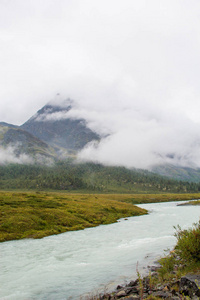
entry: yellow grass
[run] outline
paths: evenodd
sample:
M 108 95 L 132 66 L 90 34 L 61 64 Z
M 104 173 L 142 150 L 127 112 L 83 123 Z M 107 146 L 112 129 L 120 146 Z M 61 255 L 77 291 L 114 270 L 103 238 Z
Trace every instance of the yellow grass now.
M 147 213 L 146 211 L 131 204 L 112 199 L 112 197 L 103 195 L 79 194 L 48 193 L 44 192 L 6 192 L 2 191 L 0 194 L 0 241 L 5 241 L 14 239 L 29 238 L 39 238 L 50 235 L 65 232 L 71 230 L 77 230 L 96 226 L 100 224 L 107 224 L 115 222 L 120 218 L 131 216 L 140 215 Z
M 0 241 L 5 241 L 14 239 L 29 238 L 39 238 L 72 230 L 78 230 L 103 224 L 107 224 L 115 222 L 120 218 L 145 214 L 147 211 L 135 206 L 132 204 L 172 201 L 199 199 L 200 194 L 90 194 L 55 192 L 22 192 L 0 191 Z

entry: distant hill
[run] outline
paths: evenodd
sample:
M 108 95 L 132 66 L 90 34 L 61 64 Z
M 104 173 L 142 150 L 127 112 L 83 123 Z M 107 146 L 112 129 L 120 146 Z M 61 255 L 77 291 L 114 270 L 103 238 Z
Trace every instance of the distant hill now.
M 100 138 L 97 134 L 88 128 L 85 120 L 82 119 L 74 120 L 67 117 L 67 113 L 72 107 L 72 101 L 66 99 L 65 105 L 63 106 L 48 104 L 38 111 L 37 113 L 21 126 L 22 129 L 27 131 L 45 142 L 53 147 L 57 150 L 62 149 L 66 149 L 69 151 L 79 150 L 83 148 L 87 143 L 93 140 L 99 140 Z
M 25 165 L 15 164 L 5 165 L 0 168 L 0 189 L 27 189 L 50 190 L 75 190 L 91 192 L 116 193 L 171 193 L 200 192 L 200 184 L 173 180 L 144 170 L 130 170 L 123 167 L 110 167 L 92 163 L 80 164 L 72 160 L 67 161 L 59 161 L 50 166 L 43 165 L 43 166 L 34 164 L 30 165 Z
M 6 126 L 1 123 L 0 128 L 0 149 L 4 149 L 4 150 L 8 149 L 12 149 L 12 153 L 17 157 L 21 155 L 25 154 L 31 158 L 33 158 L 38 161 L 39 160 L 48 159 L 54 159 L 55 157 L 55 151 L 48 145 L 31 134 L 17 127 L 13 126 Z
M 173 179 L 191 182 L 194 182 L 199 183 L 200 181 L 200 168 L 193 168 L 176 166 L 169 164 L 167 165 L 162 165 L 153 167 L 152 170 L 153 172 L 163 176 L 166 176 Z

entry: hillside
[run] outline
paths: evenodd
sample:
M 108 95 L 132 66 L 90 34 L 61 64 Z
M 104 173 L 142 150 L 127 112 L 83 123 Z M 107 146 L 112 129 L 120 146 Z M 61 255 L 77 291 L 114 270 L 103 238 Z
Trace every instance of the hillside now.
M 17 127 L 13 126 L 8 126 L 0 125 L 0 149 L 2 149 L 8 152 L 14 156 L 12 157 L 19 157 L 26 154 L 26 158 L 35 159 L 36 161 L 45 162 L 43 163 L 49 162 L 49 159 L 54 159 L 55 157 L 55 151 L 44 142 L 35 137 L 29 133 Z
M 159 193 L 196 192 L 200 191 L 200 185 L 198 184 L 173 180 L 144 170 L 130 170 L 123 167 L 108 167 L 98 164 L 87 163 L 85 164 L 78 164 L 71 161 L 66 162 L 58 162 L 51 166 L 31 165 L 25 165 L 13 164 L 1 166 L 0 171 L 0 189 L 26 189 L 49 190 L 69 190 L 98 192 L 121 193 Z
M 173 179 L 186 181 L 199 183 L 200 181 L 200 170 L 199 168 L 195 168 L 183 167 L 171 165 L 167 164 L 169 165 L 163 165 L 152 168 L 152 171 L 162 176 L 166 176 Z

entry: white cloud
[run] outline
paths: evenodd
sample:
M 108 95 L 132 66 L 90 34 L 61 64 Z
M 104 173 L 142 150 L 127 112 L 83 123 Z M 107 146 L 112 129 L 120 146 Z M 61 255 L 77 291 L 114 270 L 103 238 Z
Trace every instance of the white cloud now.
M 101 134 L 104 128 L 104 122 L 108 126 L 104 132 L 109 134 L 109 129 L 112 134 L 104 139 L 98 144 L 89 144 L 79 153 L 79 158 L 83 160 L 96 161 L 108 164 L 119 165 L 124 165 L 128 167 L 145 168 L 151 168 L 154 164 L 171 163 L 184 166 L 200 166 L 200 139 L 199 126 L 195 124 L 185 117 L 181 117 L 178 113 L 167 112 L 157 110 L 151 111 L 146 110 L 140 111 L 136 111 L 130 108 L 125 111 L 122 106 L 120 113 L 120 110 L 113 114 L 95 113 L 87 114 L 90 118 L 88 124 L 90 128 Z M 83 115 L 81 111 L 79 116 L 76 111 L 77 118 Z
M 17 147 L 9 146 L 6 148 L 0 147 L 0 164 L 14 163 L 23 164 L 30 164 L 34 163 L 34 161 L 31 157 L 26 154 L 21 154 L 17 156 L 15 152 L 16 148 Z
M 104 162 L 115 163 L 144 167 L 160 161 L 169 153 L 173 154 L 177 162 L 184 164 L 195 163 L 199 166 L 199 131 L 200 87 L 199 83 L 200 45 L 199 35 L 200 27 L 199 11 L 200 4 L 198 0 L 139 1 L 125 0 L 82 1 L 78 0 L 62 1 L 49 0 L 39 1 L 14 0 L 6 1 L 2 0 L 1 4 L 0 19 L 0 74 L 1 84 L 0 95 L 1 103 L 0 120 L 20 124 L 24 122 L 58 93 L 64 98 L 70 98 L 77 101 L 76 108 L 63 116 L 57 114 L 51 117 L 59 118 L 66 117 L 76 118 L 85 117 L 90 128 L 104 135 L 112 132 L 112 136 L 106 139 L 96 148 L 85 149 L 80 155 L 85 158 L 88 156 Z
M 46 164 L 46 165 L 50 165 L 54 164 L 54 160 L 53 159 L 49 157 L 45 157 L 45 156 L 40 154 L 36 154 L 32 156 L 27 154 L 20 150 L 21 146 L 21 143 L 17 143 L 15 144 L 11 144 L 6 147 L 0 146 L 0 165 L 9 164 L 9 163 L 24 164 L 35 164 L 35 163 L 43 165 Z

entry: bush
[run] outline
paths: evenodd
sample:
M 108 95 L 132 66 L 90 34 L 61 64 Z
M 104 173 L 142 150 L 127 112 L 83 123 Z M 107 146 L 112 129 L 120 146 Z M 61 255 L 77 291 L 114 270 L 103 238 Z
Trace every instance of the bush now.
M 172 277 L 174 277 L 173 270 L 174 272 L 174 266 L 178 264 L 178 259 L 176 255 L 172 252 L 170 254 L 160 259 L 159 262 L 162 268 L 158 269 L 159 276 L 162 281 L 167 280 L 168 280 Z
M 192 229 L 191 227 L 187 230 L 181 230 L 180 226 L 177 226 L 175 235 L 177 239 L 177 243 L 175 248 L 176 252 L 180 257 L 182 259 L 186 261 L 187 262 L 196 262 L 200 260 L 200 220 L 199 222 L 194 224 Z

